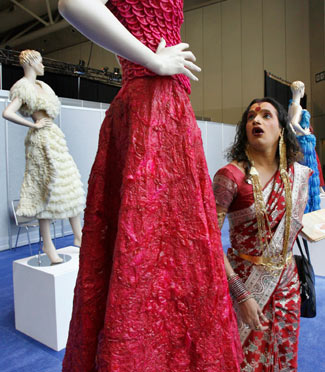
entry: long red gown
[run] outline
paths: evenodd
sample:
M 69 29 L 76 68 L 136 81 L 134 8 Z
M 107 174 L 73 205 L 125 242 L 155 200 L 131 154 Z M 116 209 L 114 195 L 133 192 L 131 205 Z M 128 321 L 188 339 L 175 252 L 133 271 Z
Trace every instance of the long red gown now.
M 214 199 L 203 150 L 201 136 L 188 98 L 189 82 L 183 75 L 172 77 L 159 77 L 140 67 L 121 59 L 123 71 L 123 87 L 108 110 L 101 129 L 98 152 L 90 175 L 82 245 L 80 252 L 80 266 L 75 291 L 73 312 L 63 368 L 63 372 L 210 372 L 239 371 L 241 352 L 236 321 L 228 291 L 223 262 L 223 257 Z M 183 19 L 182 0 L 111 0 L 108 6 L 131 32 L 154 51 L 162 35 L 170 46 L 180 42 L 179 30 Z

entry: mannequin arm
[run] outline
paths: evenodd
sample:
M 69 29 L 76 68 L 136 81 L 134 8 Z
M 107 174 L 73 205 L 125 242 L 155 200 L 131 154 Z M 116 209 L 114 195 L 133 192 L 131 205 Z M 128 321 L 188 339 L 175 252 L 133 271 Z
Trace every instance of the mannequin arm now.
M 44 118 L 39 120 L 34 123 L 24 118 L 17 114 L 17 111 L 21 108 L 22 104 L 22 101 L 18 98 L 16 97 L 5 109 L 2 114 L 3 118 L 17 124 L 31 128 L 35 128 L 39 129 L 45 126 L 47 126 L 51 124 L 51 122 L 48 118 Z
M 190 70 L 196 71 L 200 71 L 200 68 L 194 64 L 195 58 L 192 52 L 183 50 L 190 46 L 184 42 L 171 47 L 166 47 L 166 42 L 162 39 L 155 53 L 148 48 L 132 35 L 119 21 L 110 11 L 105 5 L 106 0 L 59 0 L 58 6 L 61 14 L 76 28 L 89 39 L 106 49 L 112 51 L 120 56 L 145 67 L 159 75 L 166 75 L 183 74 L 194 80 L 198 80 Z

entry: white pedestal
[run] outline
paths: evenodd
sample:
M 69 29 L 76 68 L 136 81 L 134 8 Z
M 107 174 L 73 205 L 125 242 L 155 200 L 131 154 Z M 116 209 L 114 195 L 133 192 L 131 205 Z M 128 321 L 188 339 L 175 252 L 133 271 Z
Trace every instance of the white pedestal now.
M 58 265 L 48 266 L 30 266 L 28 263 L 31 257 L 13 261 L 14 304 L 15 308 L 15 321 L 16 329 L 57 351 L 62 350 L 66 345 L 72 310 L 73 297 L 79 262 L 79 249 L 75 247 L 70 246 L 58 250 L 58 254 L 63 254 L 71 256 L 70 261 Z

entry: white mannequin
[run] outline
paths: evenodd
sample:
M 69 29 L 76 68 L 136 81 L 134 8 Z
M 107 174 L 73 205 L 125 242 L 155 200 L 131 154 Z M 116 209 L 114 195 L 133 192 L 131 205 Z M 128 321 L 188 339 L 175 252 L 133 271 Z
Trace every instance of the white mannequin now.
M 289 107 L 288 114 L 291 127 L 297 136 L 306 135 L 312 134 L 311 133 L 309 128 L 303 129 L 300 125 L 301 118 L 302 114 L 302 108 L 300 104 L 300 100 L 304 97 L 305 91 L 305 86 L 303 82 L 299 81 L 294 81 L 291 85 L 292 99 L 292 103 Z M 320 193 L 324 193 L 323 187 L 320 187 Z
M 292 98 L 292 103 L 289 107 L 288 113 L 291 126 L 292 130 L 294 131 L 296 135 L 308 135 L 310 134 L 310 130 L 308 128 L 304 129 L 300 126 L 301 116 L 302 112 L 302 108 L 300 104 L 300 100 L 304 97 L 305 91 L 305 86 L 303 82 L 299 81 L 296 81 L 291 84 Z
M 166 41 L 162 39 L 155 53 L 148 48 L 132 35 L 116 18 L 105 5 L 108 0 L 59 0 L 58 6 L 61 14 L 65 18 L 76 28 L 88 38 L 97 44 L 133 62 L 142 65 L 160 76 L 179 74 L 183 74 L 196 81 L 199 79 L 189 70 L 200 72 L 202 70 L 193 63 L 196 59 L 192 52 L 183 50 L 190 46 L 184 42 L 171 47 L 166 47 Z
M 162 38 L 155 54 L 131 34 L 116 18 L 105 5 L 109 1 L 105 0 L 59 0 L 58 7 L 61 14 L 70 23 L 88 38 L 102 47 L 115 53 L 124 58 L 141 65 L 161 76 L 179 74 L 183 74 L 195 81 L 199 80 L 190 70 L 198 72 L 202 70 L 193 63 L 196 59 L 192 52 L 183 50 L 190 46 L 184 42 L 171 47 L 166 47 L 166 42 Z M 253 317 L 261 330 L 267 329 L 260 324 L 259 315 L 255 315 L 260 312 L 258 305 L 254 299 L 250 299 L 241 306 L 248 324 Z M 234 273 L 228 261 L 226 256 L 224 256 L 225 260 L 226 272 L 228 277 Z
M 45 111 L 37 111 L 32 114 L 32 118 L 34 122 L 32 122 L 17 114 L 23 104 L 22 100 L 16 96 L 3 112 L 3 117 L 8 120 L 17 124 L 38 129 L 51 125 L 52 121 Z M 22 64 L 24 71 L 24 76 L 29 82 L 35 86 L 35 88 L 39 94 L 46 96 L 46 94 L 40 85 L 36 83 L 36 76 L 44 76 L 44 68 L 41 57 L 36 58 L 27 56 L 27 62 Z M 57 264 L 62 262 L 63 260 L 58 254 L 52 241 L 50 231 L 50 219 L 39 219 L 40 231 L 43 241 L 43 250 L 49 258 L 52 264 Z M 79 215 L 69 219 L 74 235 L 74 243 L 77 247 L 81 245 L 81 227 Z

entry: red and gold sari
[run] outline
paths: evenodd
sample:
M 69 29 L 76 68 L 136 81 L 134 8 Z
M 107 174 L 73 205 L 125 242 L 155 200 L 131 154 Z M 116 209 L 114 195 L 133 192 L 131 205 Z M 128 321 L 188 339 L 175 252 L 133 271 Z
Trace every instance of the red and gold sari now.
M 241 370 L 247 372 L 291 372 L 297 370 L 297 355 L 299 328 L 300 308 L 299 280 L 295 263 L 292 257 L 292 247 L 297 235 L 302 227 L 301 222 L 308 196 L 308 181 L 311 169 L 296 163 L 288 169 L 292 190 L 292 214 L 290 225 L 289 243 L 286 260 L 287 264 L 280 269 L 271 268 L 253 263 L 239 256 L 243 255 L 282 258 L 283 242 L 285 227 L 285 188 L 278 170 L 262 191 L 271 230 L 271 236 L 267 236 L 268 244 L 266 249 L 260 246 L 252 185 L 246 181 L 245 176 L 241 170 L 233 164 L 229 164 L 216 173 L 213 184 L 216 204 L 227 209 L 229 222 L 231 247 L 228 251 L 228 258 L 233 268 L 240 276 L 269 320 L 268 331 L 256 331 L 246 327 L 242 321 L 236 303 L 234 303 L 236 310 L 240 335 L 244 354 L 244 360 L 241 366 Z

